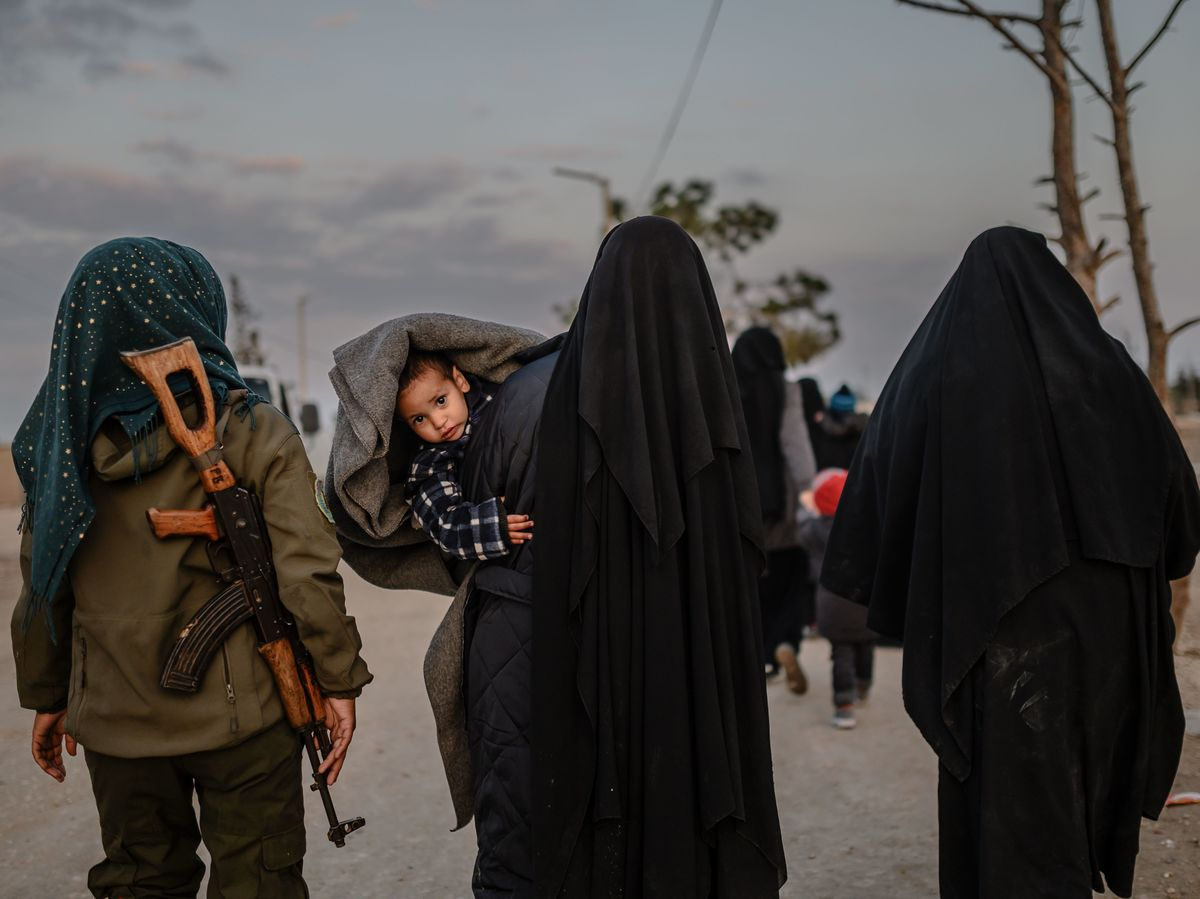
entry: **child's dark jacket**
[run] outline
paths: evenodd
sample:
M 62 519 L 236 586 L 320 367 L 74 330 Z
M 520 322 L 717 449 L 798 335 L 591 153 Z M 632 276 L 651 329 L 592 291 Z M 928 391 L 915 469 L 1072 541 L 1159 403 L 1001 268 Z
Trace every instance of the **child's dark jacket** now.
M 834 518 L 821 516 L 810 518 L 800 524 L 799 540 L 809 555 L 811 575 L 818 583 L 816 598 L 817 606 L 817 624 L 820 635 L 836 643 L 850 643 L 872 641 L 879 636 L 867 627 L 867 608 L 833 593 L 819 583 L 819 577 L 829 536 L 833 526 Z

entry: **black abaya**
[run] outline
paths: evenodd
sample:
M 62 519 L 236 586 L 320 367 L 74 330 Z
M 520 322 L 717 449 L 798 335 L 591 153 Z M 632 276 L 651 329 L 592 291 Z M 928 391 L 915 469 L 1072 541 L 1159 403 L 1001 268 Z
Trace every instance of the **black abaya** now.
M 821 579 L 827 588 L 868 605 L 871 628 L 904 640 L 904 705 L 942 763 L 943 895 L 954 896 L 1088 896 L 1095 875 L 1102 873 L 1112 890 L 1127 895 L 1137 846 L 1139 815 L 1158 815 L 1176 769 L 1182 738 L 1182 714 L 1172 661 L 1168 579 L 1188 573 L 1200 548 L 1200 498 L 1193 469 L 1145 376 L 1120 345 L 1102 330 L 1086 297 L 1037 234 L 1003 227 L 977 237 L 891 375 L 860 445 L 839 508 Z
M 823 433 L 819 423 L 826 413 L 826 405 L 819 386 L 814 378 L 806 377 L 799 380 L 799 384 L 801 388 L 805 419 L 809 437 L 813 450 L 818 470 L 827 467 L 822 464 L 825 458 L 823 442 Z
M 1142 815 L 1157 818 L 1175 770 L 1179 754 L 1178 701 L 1170 652 L 1169 590 L 1162 569 L 1138 569 L 1085 559 L 1070 541 L 1070 567 L 1033 591 L 1003 621 L 964 685 L 971 697 L 972 730 L 977 737 L 971 772 L 963 782 L 942 767 L 938 784 L 942 899 L 1085 899 L 1106 887 L 1118 896 L 1130 896 Z
M 734 344 L 731 355 L 738 385 L 758 487 L 761 511 L 765 522 L 779 518 L 786 508 L 785 495 L 784 456 L 780 436 L 784 413 L 786 364 L 781 343 L 776 335 L 767 327 L 753 327 L 745 331 Z
M 794 547 L 769 551 L 767 555 L 767 567 L 758 583 L 763 636 L 763 663 L 773 669 L 777 664 L 775 649 L 784 643 L 798 651 L 803 637 L 803 626 L 812 619 L 805 617 L 814 602 L 814 585 L 811 579 L 809 556 L 803 548 Z
M 786 875 L 772 777 L 766 701 L 759 659 L 761 632 L 755 587 L 763 561 L 761 516 L 746 433 L 719 310 L 699 251 L 681 228 L 667 220 L 647 217 L 618 226 L 604 242 L 546 396 L 540 426 L 538 483 L 538 562 L 534 578 L 534 854 L 538 895 L 548 897 L 775 897 Z
M 784 420 L 786 362 L 780 340 L 769 328 L 758 326 L 745 330 L 734 344 L 731 354 L 747 429 L 765 528 L 784 518 L 794 507 L 785 495 L 792 481 L 785 474 L 785 456 L 780 435 Z M 803 623 L 802 613 L 808 577 L 808 559 L 805 551 L 795 546 L 773 547 L 768 543 L 767 565 L 758 585 L 763 632 L 763 662 L 776 671 L 775 649 L 782 643 L 799 648 Z

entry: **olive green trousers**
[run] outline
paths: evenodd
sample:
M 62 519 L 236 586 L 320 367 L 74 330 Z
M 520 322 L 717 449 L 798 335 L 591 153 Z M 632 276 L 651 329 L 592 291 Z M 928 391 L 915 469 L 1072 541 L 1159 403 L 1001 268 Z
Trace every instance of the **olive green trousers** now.
M 309 896 L 301 872 L 305 844 L 299 739 L 284 721 L 231 748 L 174 757 L 125 759 L 84 750 L 100 817 L 105 859 L 90 870 L 87 885 L 96 899 L 195 899 L 205 870 L 196 850 L 202 838 L 212 860 L 207 896 L 211 899 L 302 899 Z M 198 797 L 200 812 L 197 823 L 192 796 Z

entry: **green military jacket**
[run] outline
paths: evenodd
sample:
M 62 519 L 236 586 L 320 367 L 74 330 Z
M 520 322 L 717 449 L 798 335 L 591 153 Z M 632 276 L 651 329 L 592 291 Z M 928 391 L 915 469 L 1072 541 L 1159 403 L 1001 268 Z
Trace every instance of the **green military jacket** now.
M 217 652 L 194 695 L 160 688 L 161 667 L 182 626 L 220 588 L 201 539 L 184 537 L 157 540 L 148 528 L 146 508 L 200 509 L 206 500 L 192 464 L 160 427 L 142 449 L 141 479 L 135 479 L 132 447 L 120 428 L 104 426 L 91 447 L 92 474 L 88 483 L 97 514 L 71 561 L 64 587 L 53 603 L 56 643 L 43 616 L 27 617 L 31 534 L 25 533 L 20 557 L 25 586 L 12 618 L 12 634 L 21 706 L 43 711 L 67 708 L 66 731 L 89 750 L 121 757 L 170 756 L 233 746 L 280 720 L 283 711 L 269 669 L 257 652 L 252 623 L 244 623 Z M 355 697 L 372 678 L 360 656 L 361 640 L 353 618 L 346 614 L 335 529 L 318 505 L 313 474 L 300 438 L 289 420 L 268 405 L 255 406 L 251 415 L 230 414 L 242 397 L 234 393 L 217 427 L 227 463 L 242 484 L 259 495 L 272 546 L 282 602 L 292 612 L 323 689 L 332 696 Z

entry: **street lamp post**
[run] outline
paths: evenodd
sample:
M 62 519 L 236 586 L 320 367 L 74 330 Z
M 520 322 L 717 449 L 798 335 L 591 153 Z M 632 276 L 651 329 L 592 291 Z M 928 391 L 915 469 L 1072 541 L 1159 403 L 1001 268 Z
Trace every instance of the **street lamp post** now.
M 302 295 L 297 301 L 297 332 L 298 354 L 298 385 L 301 402 L 309 402 L 307 370 L 307 351 L 305 311 L 310 298 L 306 295 Z
M 610 180 L 598 173 L 562 167 L 556 167 L 552 170 L 554 175 L 567 178 L 584 181 L 594 184 L 600 189 L 602 204 L 602 223 L 600 233 L 601 239 L 605 236 L 614 224 L 610 184 Z

